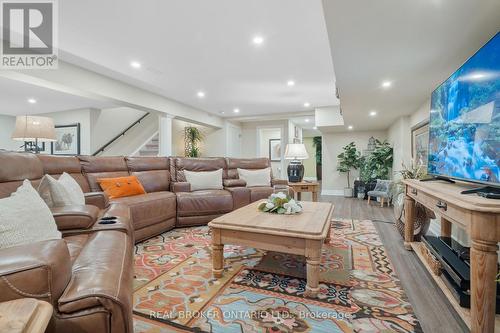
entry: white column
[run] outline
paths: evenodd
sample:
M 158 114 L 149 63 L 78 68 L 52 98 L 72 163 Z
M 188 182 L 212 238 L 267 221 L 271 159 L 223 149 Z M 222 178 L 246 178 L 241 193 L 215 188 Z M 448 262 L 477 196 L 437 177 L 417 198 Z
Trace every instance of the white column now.
M 159 114 L 159 156 L 172 156 L 172 141 L 173 143 L 172 134 L 172 121 L 174 116 L 165 113 Z

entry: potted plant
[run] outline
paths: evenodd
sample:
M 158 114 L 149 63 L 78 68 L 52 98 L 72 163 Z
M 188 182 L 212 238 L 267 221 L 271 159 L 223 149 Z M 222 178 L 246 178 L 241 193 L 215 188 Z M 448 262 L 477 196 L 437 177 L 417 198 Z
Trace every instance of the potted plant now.
M 200 150 L 199 145 L 203 139 L 203 135 L 200 130 L 196 127 L 191 126 L 189 127 L 185 127 L 184 135 L 185 147 L 185 157 L 200 157 Z
M 316 177 L 319 182 L 322 178 L 322 137 L 320 136 L 315 136 L 313 139 L 313 146 L 315 149 L 316 170 Z
M 353 190 L 350 185 L 350 173 L 351 169 L 358 169 L 360 161 L 361 155 L 359 151 L 358 151 L 354 142 L 351 142 L 343 148 L 343 152 L 337 156 L 338 160 L 337 165 L 337 171 L 341 172 L 346 173 L 347 177 L 347 186 L 344 190 L 344 197 L 352 197 L 353 193 Z
M 375 141 L 375 148 L 370 157 L 369 155 L 367 168 L 371 171 L 370 180 L 382 179 L 386 180 L 390 179 L 390 171 L 392 167 L 393 161 L 393 149 L 389 143 L 385 140 L 381 141 L 377 139 Z

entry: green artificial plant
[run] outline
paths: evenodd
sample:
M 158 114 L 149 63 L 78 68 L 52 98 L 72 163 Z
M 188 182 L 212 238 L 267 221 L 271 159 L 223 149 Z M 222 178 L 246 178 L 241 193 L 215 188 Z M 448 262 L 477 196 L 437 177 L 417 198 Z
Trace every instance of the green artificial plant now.
M 389 143 L 386 140 L 382 141 L 376 139 L 375 144 L 375 148 L 373 152 L 368 156 L 362 159 L 361 168 L 361 179 L 366 182 L 373 181 L 377 179 L 381 179 L 386 180 L 390 179 L 390 171 L 392 167 L 393 159 L 393 149 Z
M 316 165 L 322 165 L 322 137 L 320 136 L 316 136 L 314 137 L 313 138 L 313 146 L 315 149 L 315 153 Z
M 342 172 L 347 174 L 347 184 L 348 184 L 347 188 L 350 188 L 350 171 L 353 169 L 358 169 L 360 165 L 361 155 L 359 151 L 358 151 L 354 142 L 352 142 L 347 145 L 343 147 L 343 152 L 337 156 L 338 160 L 337 165 L 337 171 Z
M 203 139 L 203 135 L 201 131 L 196 127 L 191 126 L 185 128 L 184 134 L 185 144 L 185 157 L 200 157 L 200 150 L 199 145 Z

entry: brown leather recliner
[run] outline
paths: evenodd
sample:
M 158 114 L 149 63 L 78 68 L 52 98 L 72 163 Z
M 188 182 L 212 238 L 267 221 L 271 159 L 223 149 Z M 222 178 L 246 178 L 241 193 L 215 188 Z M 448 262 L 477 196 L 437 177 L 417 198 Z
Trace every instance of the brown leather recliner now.
M 196 171 L 211 171 L 223 169 L 223 178 L 225 178 L 226 160 L 223 158 L 193 158 L 171 157 L 171 175 L 173 183 L 172 188 L 177 197 L 177 226 L 202 225 L 221 215 L 229 212 L 233 210 L 233 198 L 231 192 L 223 189 L 203 190 L 191 191 L 190 185 L 186 180 L 183 170 Z
M 270 168 L 271 164 L 269 158 L 253 158 L 249 159 L 235 158 L 227 158 L 227 177 L 224 181 L 224 185 L 226 189 L 234 189 L 240 187 L 245 187 L 250 191 L 250 202 L 254 202 L 268 197 L 272 194 L 274 190 L 273 186 L 280 184 L 281 185 L 287 185 L 288 181 L 286 180 L 274 178 L 271 172 L 271 186 L 266 186 L 246 187 L 246 185 L 246 181 L 239 179 L 237 168 L 254 170 Z M 293 194 L 292 190 L 291 194 Z
M 33 297 L 53 304 L 54 310 L 47 332 L 133 332 L 132 320 L 133 236 L 128 208 L 119 204 L 109 204 L 101 194 L 92 193 L 85 196 L 87 205 L 52 209 L 59 230 L 63 233 L 63 239 L 46 241 L 0 249 L 0 302 L 26 297 Z M 80 164 L 76 157 L 39 157 L 32 154 L 9 152 L 0 152 L 0 198 L 7 197 L 19 187 L 24 179 L 29 179 L 36 189 L 44 172 L 57 176 L 63 171 L 73 174 L 84 191 L 89 188 L 85 178 L 78 176 Z M 116 224 L 108 225 L 99 224 L 98 220 L 104 216 L 114 216 L 118 218 Z
M 171 229 L 175 226 L 176 214 L 176 196 L 170 191 L 170 166 L 169 157 L 103 157 L 79 156 L 85 176 L 89 183 L 91 191 L 102 191 L 98 183 L 98 178 L 120 177 L 132 175 L 137 176 L 147 193 L 142 195 L 138 195 L 120 198 L 110 199 L 110 202 L 123 204 L 130 207 L 136 242 L 146 239 Z

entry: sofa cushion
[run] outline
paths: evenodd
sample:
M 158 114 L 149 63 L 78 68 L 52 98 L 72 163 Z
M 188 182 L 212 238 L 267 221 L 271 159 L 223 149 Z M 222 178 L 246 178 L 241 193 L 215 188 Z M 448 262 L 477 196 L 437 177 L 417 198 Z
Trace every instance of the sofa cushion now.
M 202 171 L 214 171 L 219 169 L 223 169 L 223 179 L 227 178 L 226 175 L 226 160 L 223 158 L 194 158 L 172 157 L 171 160 L 171 173 L 172 181 L 179 182 L 187 182 L 184 174 L 184 170 L 195 171 L 197 172 Z
M 75 156 L 62 156 L 46 155 L 38 154 L 38 159 L 42 162 L 43 168 L 43 173 L 48 174 L 52 176 L 57 179 L 65 172 L 71 176 L 78 183 L 81 188 L 83 192 L 89 192 L 90 188 L 86 178 L 85 177 L 82 172 L 82 167 L 79 159 Z
M 218 189 L 223 189 L 222 179 L 223 169 L 219 169 L 214 171 L 202 171 L 198 172 L 186 170 L 184 170 L 184 174 L 188 183 L 190 183 L 190 187 L 191 191 L 201 190 Z
M 259 187 L 253 187 L 249 188 L 251 192 L 250 194 L 250 198 L 251 202 L 254 202 L 259 200 L 268 198 L 274 191 L 275 190 L 271 187 L 263 186 Z
M 239 178 L 245 181 L 247 187 L 264 186 L 271 186 L 271 168 L 259 169 L 251 170 L 253 169 L 245 169 L 237 168 L 238 172 Z
M 30 184 L 29 180 L 25 180 L 22 186 L 8 198 L 0 199 L 0 248 L 4 248 L 19 245 L 27 244 L 39 241 L 54 239 L 61 239 L 61 233 L 57 230 L 57 226 L 50 210 L 34 188 Z
M 237 168 L 250 170 L 263 169 L 267 168 L 271 166 L 270 160 L 267 158 L 250 158 L 246 159 L 240 158 L 227 158 L 227 178 L 232 179 L 238 179 L 239 177 Z
M 135 230 L 164 221 L 176 216 L 176 198 L 174 193 L 162 191 L 164 192 L 157 192 L 149 193 L 127 197 L 113 199 L 109 200 L 114 203 L 119 203 L 128 206 L 131 212 L 132 222 Z
M 0 151 L 0 198 L 8 197 L 20 187 L 25 179 L 31 180 L 33 187 L 37 188 L 39 181 L 43 175 L 43 168 L 42 164 L 35 154 L 14 152 Z
M 233 209 L 233 202 L 231 194 L 225 190 L 199 190 L 201 191 L 187 192 L 182 192 L 176 193 L 177 199 L 177 204 L 178 216 L 184 217 L 191 216 L 196 216 L 214 214 L 223 214 L 229 212 Z
M 120 156 L 110 157 L 79 156 L 78 156 L 84 173 L 90 186 L 90 191 L 95 192 L 103 191 L 102 190 L 97 181 L 100 178 L 107 178 L 124 177 L 129 175 L 128 168 L 124 158 Z
M 170 191 L 170 163 L 168 157 L 126 157 L 125 159 L 131 175 L 137 176 L 147 192 Z
M 43 177 L 38 187 L 38 191 L 40 195 L 49 207 L 59 207 L 69 205 L 85 205 L 85 199 L 84 194 L 80 186 L 73 177 L 64 172 L 57 180 L 48 174 Z
M 105 178 L 99 178 L 98 181 L 100 186 L 110 199 L 139 195 L 147 193 L 146 192 L 136 176 L 125 176 L 127 177 Z

